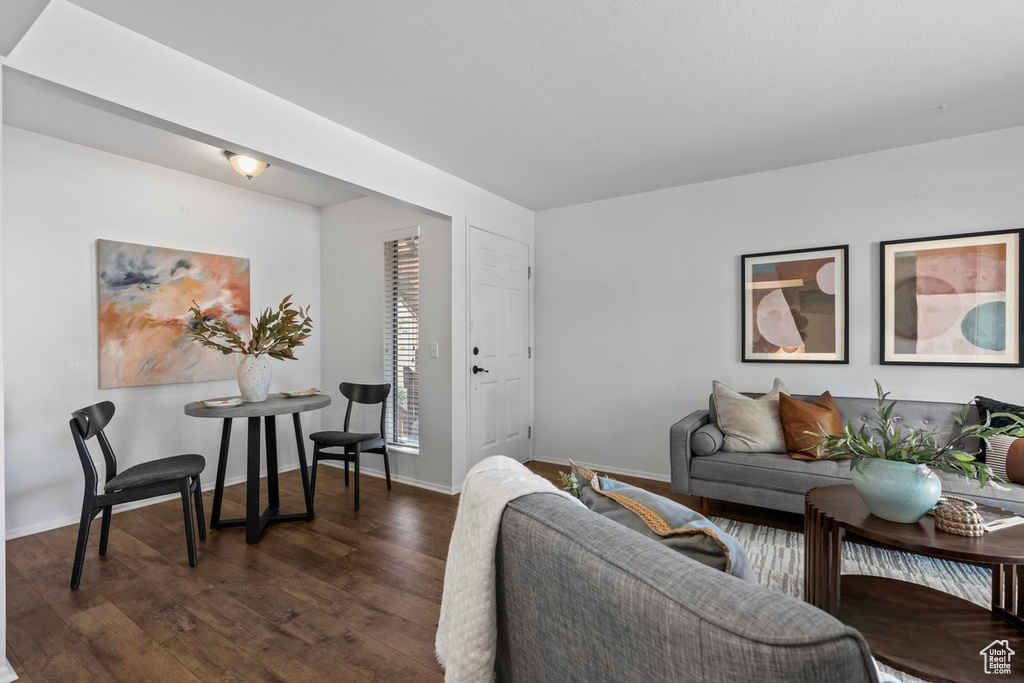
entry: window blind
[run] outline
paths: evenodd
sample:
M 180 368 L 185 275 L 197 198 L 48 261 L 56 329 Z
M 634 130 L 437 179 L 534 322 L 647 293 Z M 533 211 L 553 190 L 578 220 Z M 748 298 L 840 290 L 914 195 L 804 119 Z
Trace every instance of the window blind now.
M 386 420 L 388 443 L 417 448 L 419 444 L 419 384 L 417 364 L 417 353 L 419 345 L 419 275 L 418 236 L 385 242 L 384 361 L 385 381 L 392 385 Z

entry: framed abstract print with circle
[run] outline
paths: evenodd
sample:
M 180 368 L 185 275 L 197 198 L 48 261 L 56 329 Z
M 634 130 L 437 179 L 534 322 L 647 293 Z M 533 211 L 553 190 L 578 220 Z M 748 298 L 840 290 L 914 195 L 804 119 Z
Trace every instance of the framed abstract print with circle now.
M 742 255 L 742 362 L 783 362 L 848 363 L 848 245 L 839 246 Z
M 881 284 L 881 363 L 886 364 L 1021 367 L 1021 285 L 1022 229 L 880 242 Z

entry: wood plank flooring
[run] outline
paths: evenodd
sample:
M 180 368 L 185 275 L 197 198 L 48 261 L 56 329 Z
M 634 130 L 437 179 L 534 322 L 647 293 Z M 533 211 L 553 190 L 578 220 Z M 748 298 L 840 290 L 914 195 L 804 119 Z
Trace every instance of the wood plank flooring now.
M 355 513 L 340 470 L 328 466 L 320 469 L 314 522 L 270 526 L 258 544 L 246 545 L 243 528 L 211 530 L 205 542 L 198 542 L 199 565 L 191 569 L 187 563 L 179 500 L 114 514 L 107 557 L 98 557 L 99 521 L 94 522 L 80 589 L 68 589 L 77 525 L 7 541 L 7 655 L 23 682 L 74 681 L 443 681 L 443 672 L 433 654 L 447 548 L 459 498 L 398 484 L 388 492 L 382 479 L 361 477 L 361 510 Z M 301 511 L 303 502 L 297 471 L 281 475 L 282 511 Z M 243 517 L 245 487 L 241 484 L 226 488 L 223 517 Z M 531 462 L 530 468 L 557 483 L 558 466 Z M 621 477 L 664 495 L 671 495 L 667 484 Z M 208 519 L 212 505 L 212 492 L 203 497 Z M 692 506 L 697 500 L 671 496 Z

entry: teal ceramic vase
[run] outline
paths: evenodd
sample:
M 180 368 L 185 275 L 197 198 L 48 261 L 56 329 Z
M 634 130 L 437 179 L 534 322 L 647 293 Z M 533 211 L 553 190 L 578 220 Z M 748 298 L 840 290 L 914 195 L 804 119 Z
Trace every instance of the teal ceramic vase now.
M 903 523 L 916 523 L 935 505 L 942 493 L 941 479 L 926 465 L 866 457 L 852 473 L 853 485 L 872 514 L 886 520 Z

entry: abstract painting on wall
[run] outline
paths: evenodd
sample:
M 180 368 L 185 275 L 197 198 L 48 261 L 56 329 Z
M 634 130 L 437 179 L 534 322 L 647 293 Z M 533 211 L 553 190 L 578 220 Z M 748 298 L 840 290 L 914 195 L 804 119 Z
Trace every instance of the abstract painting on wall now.
M 227 319 L 236 330 L 247 331 L 250 312 L 249 259 L 98 239 L 99 387 L 110 388 L 228 379 L 235 377 L 237 356 L 218 354 L 190 341 L 182 334 L 193 299 L 209 314 Z
M 742 362 L 793 362 L 848 363 L 848 300 L 847 245 L 831 247 L 742 255 L 742 319 L 743 333 Z
M 1021 289 L 1020 274 L 1022 229 L 940 237 L 881 242 L 881 289 L 882 295 L 881 362 L 889 364 L 954 365 L 1021 367 Z

